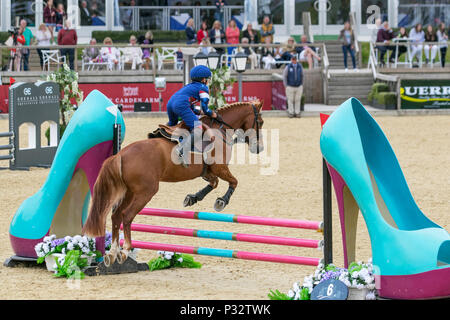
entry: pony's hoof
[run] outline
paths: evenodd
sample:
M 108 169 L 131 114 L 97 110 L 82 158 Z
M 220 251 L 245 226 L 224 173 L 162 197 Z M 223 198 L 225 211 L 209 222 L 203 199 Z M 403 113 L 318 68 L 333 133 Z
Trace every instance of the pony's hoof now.
M 223 210 L 227 204 L 225 200 L 222 198 L 217 198 L 214 205 L 214 209 L 219 212 Z
M 127 260 L 128 254 L 127 254 L 122 251 L 118 253 L 117 258 L 117 262 L 120 264 L 122 264 Z
M 184 206 L 185 207 L 194 205 L 198 201 L 196 196 L 191 194 L 188 194 L 184 200 L 183 204 Z
M 105 267 L 109 267 L 113 264 L 115 259 L 109 254 L 108 254 L 103 257 L 103 262 L 105 266 Z

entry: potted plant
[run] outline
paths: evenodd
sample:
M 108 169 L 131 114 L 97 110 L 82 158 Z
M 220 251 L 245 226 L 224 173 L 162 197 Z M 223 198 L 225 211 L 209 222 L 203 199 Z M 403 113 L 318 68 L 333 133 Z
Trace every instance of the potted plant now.
M 294 283 L 292 289 L 289 290 L 287 294 L 279 292 L 278 290 L 269 292 L 268 297 L 272 300 L 310 300 L 311 294 L 314 288 L 320 283 L 325 280 L 334 279 L 342 281 L 349 289 L 347 300 L 375 300 L 375 282 L 371 260 L 369 260 L 368 263 L 354 262 L 349 265 L 348 269 L 335 267 L 332 263 L 326 266 L 319 264 L 313 275 L 308 276 L 304 278 L 303 285 L 298 282 Z

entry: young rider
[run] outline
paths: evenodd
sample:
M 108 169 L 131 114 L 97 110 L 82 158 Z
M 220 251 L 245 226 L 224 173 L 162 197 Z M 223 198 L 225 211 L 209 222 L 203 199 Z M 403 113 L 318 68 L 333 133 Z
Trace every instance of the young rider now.
M 209 101 L 209 90 L 207 86 L 208 79 L 211 77 L 211 72 L 208 67 L 200 65 L 193 68 L 190 72 L 191 83 L 185 86 L 173 95 L 168 102 L 167 107 L 167 111 L 169 119 L 168 125 L 173 126 L 177 124 L 179 117 L 184 121 L 190 132 L 190 137 L 186 138 L 177 146 L 176 151 L 184 167 L 187 167 L 187 160 L 183 152 L 183 148 L 188 141 L 193 141 L 194 137 L 194 128 L 202 128 L 202 124 L 199 120 L 200 111 L 194 108 L 196 102 L 201 102 L 201 109 L 204 114 L 213 118 L 217 118 L 217 113 L 209 109 L 208 105 Z

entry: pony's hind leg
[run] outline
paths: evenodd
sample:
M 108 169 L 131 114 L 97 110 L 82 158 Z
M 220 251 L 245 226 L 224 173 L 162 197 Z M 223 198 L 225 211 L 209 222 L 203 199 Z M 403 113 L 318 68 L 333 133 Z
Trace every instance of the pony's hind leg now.
M 214 175 L 209 172 L 204 176 L 205 180 L 209 182 L 209 184 L 205 187 L 196 193 L 194 194 L 188 194 L 185 199 L 183 203 L 184 207 L 191 206 L 198 202 L 203 200 L 206 195 L 210 193 L 213 189 L 217 188 L 218 182 L 218 177 Z
M 130 191 L 130 198 L 131 200 L 126 207 L 122 211 L 122 218 L 124 237 L 123 250 L 120 251 L 118 255 L 118 260 L 119 264 L 124 263 L 132 249 L 131 234 L 131 226 L 132 222 L 135 217 L 145 206 L 152 198 L 158 190 L 158 183 L 151 190 L 147 190 L 139 192 L 135 192 L 131 195 Z
M 109 251 L 109 253 L 104 256 L 104 264 L 107 268 L 108 267 L 114 263 L 117 257 L 120 250 L 119 238 L 119 234 L 120 226 L 122 222 L 122 217 L 120 209 L 121 205 L 120 205 L 114 209 L 113 210 L 111 218 L 112 222 L 112 236 L 111 247 Z

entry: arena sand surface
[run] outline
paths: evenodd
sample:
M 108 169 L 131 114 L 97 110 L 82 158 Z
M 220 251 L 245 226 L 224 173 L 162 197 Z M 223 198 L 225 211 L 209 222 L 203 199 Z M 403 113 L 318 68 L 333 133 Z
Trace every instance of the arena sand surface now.
M 53 277 L 51 273 L 43 269 L 32 269 L 0 267 L 0 299 L 221 299 L 225 300 L 242 299 L 267 299 L 268 291 L 274 288 L 286 293 L 295 281 L 300 281 L 314 271 L 314 267 L 209 257 L 196 255 L 195 259 L 203 264 L 202 269 L 172 269 L 159 271 L 96 277 L 88 277 L 76 283 Z M 279 151 L 279 170 L 273 175 L 261 175 L 261 165 L 232 165 L 231 170 L 239 181 L 238 187 L 224 212 L 296 219 L 322 220 L 322 165 L 319 146 L 320 122 L 318 117 L 297 119 L 277 118 L 266 118 L 264 129 L 279 129 L 280 144 Z M 450 116 L 407 116 L 401 117 L 377 117 L 397 156 L 415 200 L 428 217 L 446 229 L 450 230 Z M 13 254 L 10 244 L 8 231 L 10 222 L 20 204 L 39 189 L 49 173 L 49 169 L 34 168 L 29 171 L 0 171 L 0 229 L 0 257 L 2 262 Z M 281 228 L 162 218 L 137 217 L 135 222 L 181 227 L 320 239 L 322 234 L 313 231 Z M 135 239 L 180 244 L 306 256 L 321 257 L 322 253 L 316 249 L 305 249 L 183 237 L 133 233 Z M 161 183 L 159 191 L 148 206 L 163 208 L 183 209 L 182 203 L 186 194 L 196 192 L 206 184 L 201 178 L 183 183 Z M 126 138 L 123 145 L 142 139 L 163 120 L 156 118 L 126 118 Z M 357 260 L 366 261 L 371 255 L 371 245 L 364 219 L 360 216 L 358 223 L 357 246 Z M 333 256 L 336 265 L 343 266 L 341 234 L 335 200 L 333 195 Z M 191 208 L 196 211 L 212 211 L 214 200 L 225 193 L 227 185 L 223 182 L 202 202 Z M 147 261 L 157 255 L 154 251 L 140 250 L 138 261 Z M 7 120 L 0 120 L 0 131 L 7 131 Z M 7 166 L 8 162 L 2 161 L 0 165 Z

